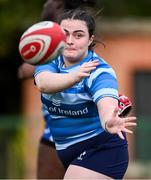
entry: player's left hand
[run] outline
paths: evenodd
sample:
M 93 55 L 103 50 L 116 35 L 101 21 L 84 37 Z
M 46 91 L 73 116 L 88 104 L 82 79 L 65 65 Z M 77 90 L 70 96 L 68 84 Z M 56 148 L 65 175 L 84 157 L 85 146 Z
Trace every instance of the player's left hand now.
M 122 133 L 123 132 L 129 133 L 132 134 L 133 132 L 133 131 L 128 129 L 128 127 L 133 127 L 137 125 L 136 122 L 134 122 L 136 119 L 136 117 L 127 117 L 123 118 L 119 117 L 119 110 L 120 109 L 116 108 L 113 113 L 111 118 L 105 123 L 105 127 L 106 131 L 107 131 L 112 134 L 118 134 L 121 139 L 124 139 L 124 137 Z

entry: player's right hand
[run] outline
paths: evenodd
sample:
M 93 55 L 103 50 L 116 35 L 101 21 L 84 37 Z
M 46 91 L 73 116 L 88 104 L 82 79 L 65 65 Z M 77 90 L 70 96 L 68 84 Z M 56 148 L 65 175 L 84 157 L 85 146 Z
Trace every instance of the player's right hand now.
M 99 60 L 95 60 L 93 61 L 87 62 L 82 64 L 78 71 L 72 73 L 72 74 L 76 80 L 77 84 L 79 82 L 84 78 L 90 76 L 90 72 L 95 69 L 96 69 L 96 68 L 99 64 Z

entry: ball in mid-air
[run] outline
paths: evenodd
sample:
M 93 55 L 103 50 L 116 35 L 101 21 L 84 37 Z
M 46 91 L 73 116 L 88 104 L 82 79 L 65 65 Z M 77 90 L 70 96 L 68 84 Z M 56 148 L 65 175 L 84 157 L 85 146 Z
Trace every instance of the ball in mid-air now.
M 44 22 L 40 22 L 33 25 L 24 32 L 20 39 L 19 46 L 19 52 L 22 58 L 25 62 L 33 65 L 44 64 L 51 61 L 52 60 L 62 53 L 63 50 L 66 42 L 66 36 L 64 32 L 59 25 L 59 24 L 56 23 L 51 21 L 42 21 Z

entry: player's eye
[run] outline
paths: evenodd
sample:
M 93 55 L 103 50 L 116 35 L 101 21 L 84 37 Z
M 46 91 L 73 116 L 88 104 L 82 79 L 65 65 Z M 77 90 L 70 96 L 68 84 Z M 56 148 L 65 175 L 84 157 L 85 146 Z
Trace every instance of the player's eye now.
M 83 35 L 82 33 L 76 33 L 75 36 L 76 39 L 79 39 L 84 36 Z

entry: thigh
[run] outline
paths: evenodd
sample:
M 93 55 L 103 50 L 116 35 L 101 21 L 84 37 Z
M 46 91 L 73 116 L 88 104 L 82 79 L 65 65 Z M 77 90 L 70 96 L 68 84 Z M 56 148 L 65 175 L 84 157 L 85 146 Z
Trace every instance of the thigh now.
M 62 179 L 64 175 L 65 171 L 65 170 L 59 158 L 58 157 L 55 147 L 52 142 L 52 145 L 51 142 L 45 143 L 41 141 L 39 145 L 37 161 L 37 179 Z
M 70 165 L 68 169 L 67 170 L 66 175 L 65 173 L 64 179 L 73 179 L 74 176 L 74 179 L 92 179 L 90 180 L 97 179 L 112 179 L 112 178 L 100 173 L 94 171 L 83 167 L 74 165 Z

